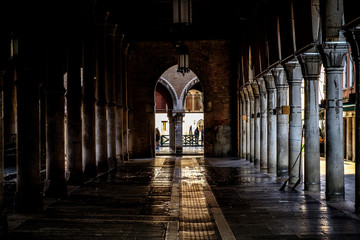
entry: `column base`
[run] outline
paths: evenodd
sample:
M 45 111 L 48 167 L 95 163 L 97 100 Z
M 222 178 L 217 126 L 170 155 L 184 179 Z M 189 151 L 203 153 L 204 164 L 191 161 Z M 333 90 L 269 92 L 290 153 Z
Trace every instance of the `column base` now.
M 246 153 L 246 160 L 249 160 L 250 162 L 250 154 L 248 153 Z
M 320 183 L 313 183 L 305 182 L 305 190 L 308 191 L 320 191 Z
M 83 183 L 83 176 L 82 172 L 67 172 L 66 177 L 66 181 L 68 185 L 76 186 L 84 184 Z
M 277 170 L 277 177 L 288 177 L 288 170 Z
M 67 195 L 67 188 L 65 179 L 64 179 L 61 181 L 45 180 L 44 185 L 44 195 L 48 197 L 62 197 Z
M 254 166 L 258 169 L 260 169 L 260 159 L 256 158 L 254 160 Z
M 343 192 L 326 192 L 326 200 L 329 201 L 344 201 L 345 197 L 345 193 Z
M 20 193 L 22 192 L 16 192 L 15 194 L 15 198 L 14 205 L 16 214 L 17 213 L 39 213 L 43 211 L 43 200 L 42 193 L 40 192 L 36 193 L 32 192 Z

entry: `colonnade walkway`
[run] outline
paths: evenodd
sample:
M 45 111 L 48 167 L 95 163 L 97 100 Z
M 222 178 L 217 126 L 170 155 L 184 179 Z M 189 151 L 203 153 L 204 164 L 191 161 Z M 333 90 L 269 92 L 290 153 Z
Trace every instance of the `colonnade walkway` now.
M 73 239 L 108 239 L 226 239 L 360 239 L 360 218 L 352 212 L 351 190 L 347 196 L 348 200 L 338 204 L 330 204 L 323 199 L 324 192 L 312 194 L 302 191 L 302 184 L 294 190 L 288 187 L 283 191 L 279 191 L 284 179 L 276 179 L 274 175 L 268 174 L 255 169 L 253 164 L 243 159 L 228 159 L 206 158 L 197 156 L 169 157 L 162 156 L 154 159 L 133 159 L 113 170 L 87 182 L 83 186 L 69 188 L 69 196 L 62 199 L 45 198 L 44 213 L 28 215 L 12 214 L 8 216 L 10 231 L 6 239 Z M 351 173 L 346 175 L 347 188 L 351 187 L 353 164 L 349 163 L 345 168 Z

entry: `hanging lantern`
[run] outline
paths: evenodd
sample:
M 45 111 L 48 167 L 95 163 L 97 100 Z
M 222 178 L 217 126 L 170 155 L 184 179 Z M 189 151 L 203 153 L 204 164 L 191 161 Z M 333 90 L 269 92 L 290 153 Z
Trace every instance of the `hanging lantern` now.
M 192 23 L 192 19 L 191 0 L 173 0 L 173 23 L 182 26 L 186 26 L 191 24 Z
M 178 60 L 178 67 L 177 72 L 180 72 L 183 76 L 190 71 L 189 68 L 189 57 L 188 48 L 183 44 L 179 45 L 176 45 L 177 54 Z

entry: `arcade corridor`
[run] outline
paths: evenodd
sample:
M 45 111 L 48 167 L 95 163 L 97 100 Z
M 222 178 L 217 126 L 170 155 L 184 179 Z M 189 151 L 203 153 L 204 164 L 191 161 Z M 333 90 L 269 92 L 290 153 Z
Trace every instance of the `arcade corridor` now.
M 56 0 L 52 1 L 4 0 L 0 2 L 0 238 L 19 239 L 257 239 L 285 238 L 359 239 L 360 229 L 360 0 L 170 0 Z M 290 187 L 299 184 L 295 190 L 278 191 L 286 179 Z M 158 142 L 162 135 L 167 149 Z M 3 173 L 13 170 L 11 179 Z M 197 155 L 188 152 L 194 146 Z M 156 114 L 163 114 L 158 122 Z M 191 120 L 185 114 L 193 114 Z
M 354 192 L 348 194 L 346 201 L 340 204 L 328 204 L 320 195 L 302 191 L 303 184 L 292 190 L 289 186 L 283 191 L 278 190 L 284 181 L 277 180 L 274 175 L 261 172 L 244 159 L 229 158 L 225 159 L 197 157 L 164 157 L 153 159 L 134 159 L 122 165 L 117 169 L 88 182 L 82 186 L 72 188 L 69 196 L 61 199 L 46 198 L 44 213 L 29 216 L 18 214 L 9 216 L 10 233 L 6 239 L 44 239 L 51 240 L 102 239 L 106 240 L 131 239 L 236 239 L 240 240 L 247 239 L 360 239 L 360 219 L 352 212 Z M 355 164 L 348 162 L 345 169 L 353 175 Z M 351 174 L 346 175 L 346 182 L 352 185 Z

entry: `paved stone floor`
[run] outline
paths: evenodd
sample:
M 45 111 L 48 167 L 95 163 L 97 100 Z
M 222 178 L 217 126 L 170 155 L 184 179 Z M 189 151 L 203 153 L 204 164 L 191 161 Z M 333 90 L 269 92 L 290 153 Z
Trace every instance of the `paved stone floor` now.
M 303 192 L 300 184 L 295 191 L 287 187 L 284 192 L 278 190 L 284 181 L 269 174 L 263 173 L 255 169 L 252 164 L 243 159 L 220 159 L 195 156 L 171 157 L 160 156 L 155 159 L 134 159 L 124 164 L 117 169 L 90 181 L 82 186 L 69 188 L 69 196 L 62 199 L 45 198 L 44 212 L 34 215 L 9 214 L 10 234 L 4 239 L 166 239 L 325 239 L 360 239 L 360 217 L 352 212 L 353 202 L 350 190 L 347 196 L 348 200 L 341 203 L 328 203 L 323 200 L 323 191 L 316 194 Z M 354 166 L 349 163 L 348 170 L 350 174 L 346 175 L 347 188 L 351 187 L 351 170 Z

